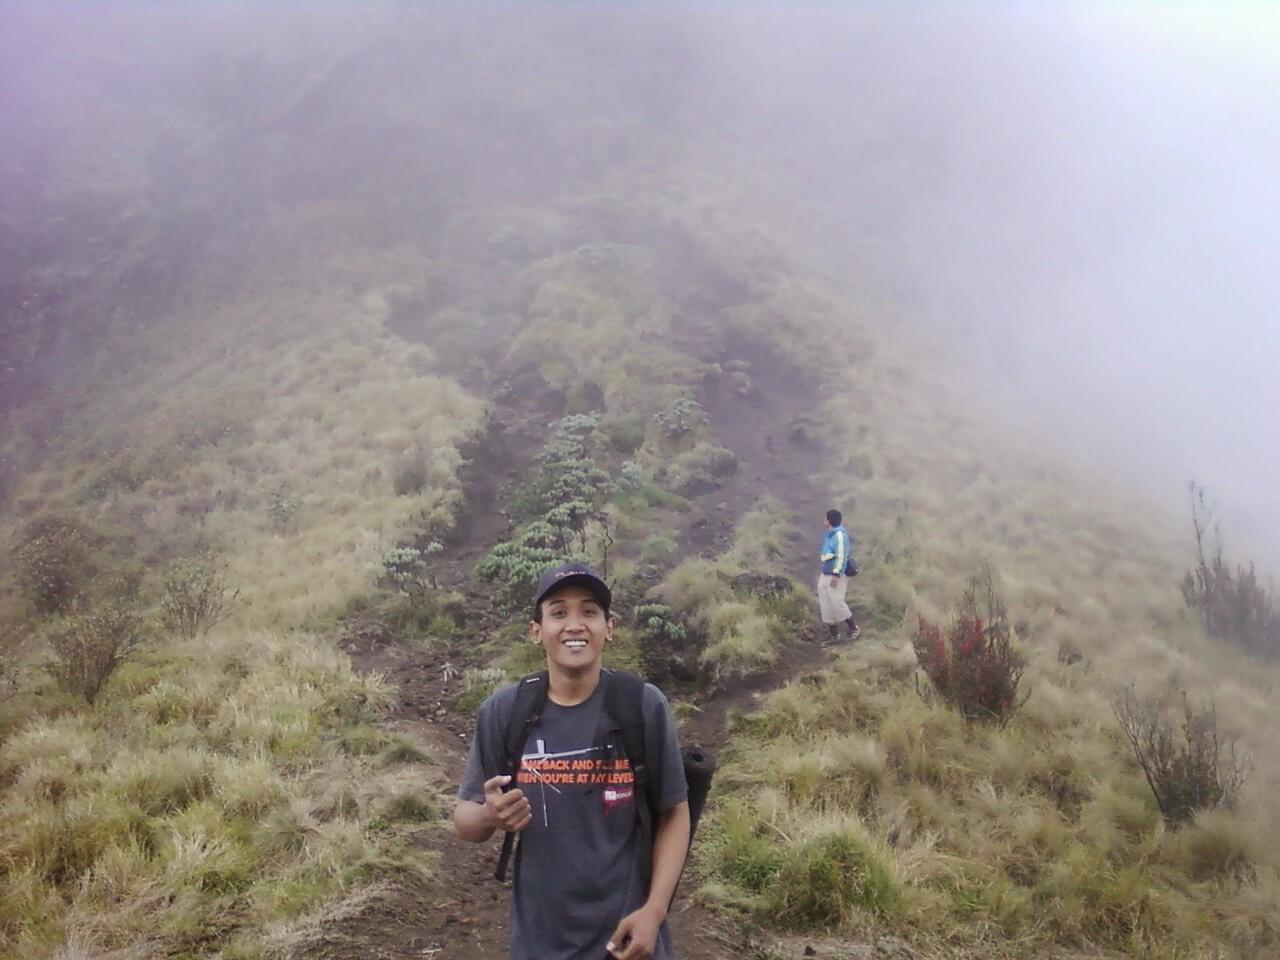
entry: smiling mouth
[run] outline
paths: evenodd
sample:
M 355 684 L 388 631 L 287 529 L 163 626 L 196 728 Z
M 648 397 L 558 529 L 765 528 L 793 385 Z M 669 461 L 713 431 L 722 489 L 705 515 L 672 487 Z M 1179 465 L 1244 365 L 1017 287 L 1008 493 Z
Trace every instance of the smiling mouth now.
M 587 641 L 574 639 L 575 640 L 567 640 L 563 642 L 564 646 L 571 649 L 579 649 L 587 647 Z

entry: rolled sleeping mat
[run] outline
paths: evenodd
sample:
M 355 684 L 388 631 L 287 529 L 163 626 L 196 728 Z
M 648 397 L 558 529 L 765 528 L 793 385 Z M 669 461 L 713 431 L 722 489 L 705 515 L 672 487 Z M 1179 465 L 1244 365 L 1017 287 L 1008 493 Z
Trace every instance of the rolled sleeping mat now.
M 682 759 L 688 790 L 688 798 L 690 817 L 690 838 L 691 842 L 707 798 L 716 768 L 716 761 L 712 753 L 703 747 L 688 746 L 682 749 Z

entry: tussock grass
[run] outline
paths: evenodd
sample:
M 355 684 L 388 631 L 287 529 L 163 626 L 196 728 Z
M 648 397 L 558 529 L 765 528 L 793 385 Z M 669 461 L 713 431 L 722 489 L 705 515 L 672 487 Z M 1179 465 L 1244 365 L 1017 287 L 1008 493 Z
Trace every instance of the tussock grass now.
M 931 950 L 1035 954 L 1053 944 L 1150 952 L 1170 957 L 1223 948 L 1243 957 L 1269 934 L 1267 923 L 1249 909 L 1279 863 L 1267 828 L 1226 810 L 1203 814 L 1183 832 L 1168 830 L 1151 795 L 1107 723 L 1103 705 L 1061 726 L 1018 714 L 1005 728 L 969 725 L 953 710 L 919 697 L 888 664 L 874 667 L 848 656 L 829 670 L 783 687 L 757 713 L 736 719 L 718 807 L 708 820 L 702 862 L 708 881 L 705 896 L 775 923 L 851 931 L 885 925 Z M 814 902 L 810 881 L 828 874 L 832 860 L 844 865 L 840 877 L 874 876 L 874 898 L 858 886 L 832 902 Z M 852 823 L 860 852 L 832 854 L 812 839 L 822 823 Z
M 88 943 L 101 952 L 192 953 L 255 930 L 261 936 L 282 922 L 317 910 L 399 859 L 401 870 L 413 865 L 394 837 L 441 814 L 420 754 L 368 725 L 391 703 L 392 692 L 378 677 L 355 674 L 344 656 L 322 640 L 221 632 L 198 643 L 151 651 L 113 676 L 95 705 L 33 718 L 0 745 L 0 776 L 9 784 L 0 803 L 0 859 L 8 866 L 0 880 L 0 943 L 18 957 L 51 957 Z
M 382 556 L 414 521 L 450 515 L 457 502 L 458 444 L 481 427 L 482 405 L 453 381 L 426 371 L 423 349 L 405 350 L 380 331 L 387 300 L 376 292 L 355 303 L 320 304 L 308 323 L 280 321 L 264 327 L 254 322 L 267 305 L 252 298 L 224 306 L 209 323 L 154 332 L 149 347 L 154 365 L 139 377 L 109 382 L 74 409 L 55 454 L 27 474 L 14 499 L 16 510 L 35 504 L 133 531 L 141 545 L 141 562 L 154 564 L 216 544 L 226 563 L 225 582 L 241 594 L 232 617 L 241 626 L 297 625 L 367 590 Z M 420 485 L 400 496 L 394 490 L 397 464 L 425 449 L 431 450 Z M 36 412 L 22 410 L 4 450 L 21 459 L 24 419 Z

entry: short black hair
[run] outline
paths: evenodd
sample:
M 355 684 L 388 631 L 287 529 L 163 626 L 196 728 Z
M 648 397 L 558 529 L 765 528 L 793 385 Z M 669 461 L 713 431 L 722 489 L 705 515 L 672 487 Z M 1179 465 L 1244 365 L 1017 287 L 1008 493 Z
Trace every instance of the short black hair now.
M 826 518 L 829 524 L 834 527 L 842 524 L 842 514 L 840 511 L 833 508 L 828 510 L 826 513 Z

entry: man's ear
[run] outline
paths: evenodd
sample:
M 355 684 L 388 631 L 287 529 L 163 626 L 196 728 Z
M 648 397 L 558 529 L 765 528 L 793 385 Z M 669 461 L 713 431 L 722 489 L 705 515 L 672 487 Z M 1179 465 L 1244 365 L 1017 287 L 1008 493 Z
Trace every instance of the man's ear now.
M 541 640 L 541 625 L 536 621 L 530 621 L 528 633 L 530 640 L 536 644 L 540 644 Z
M 611 640 L 618 623 L 617 617 L 610 615 L 607 620 L 607 628 L 606 639 Z

